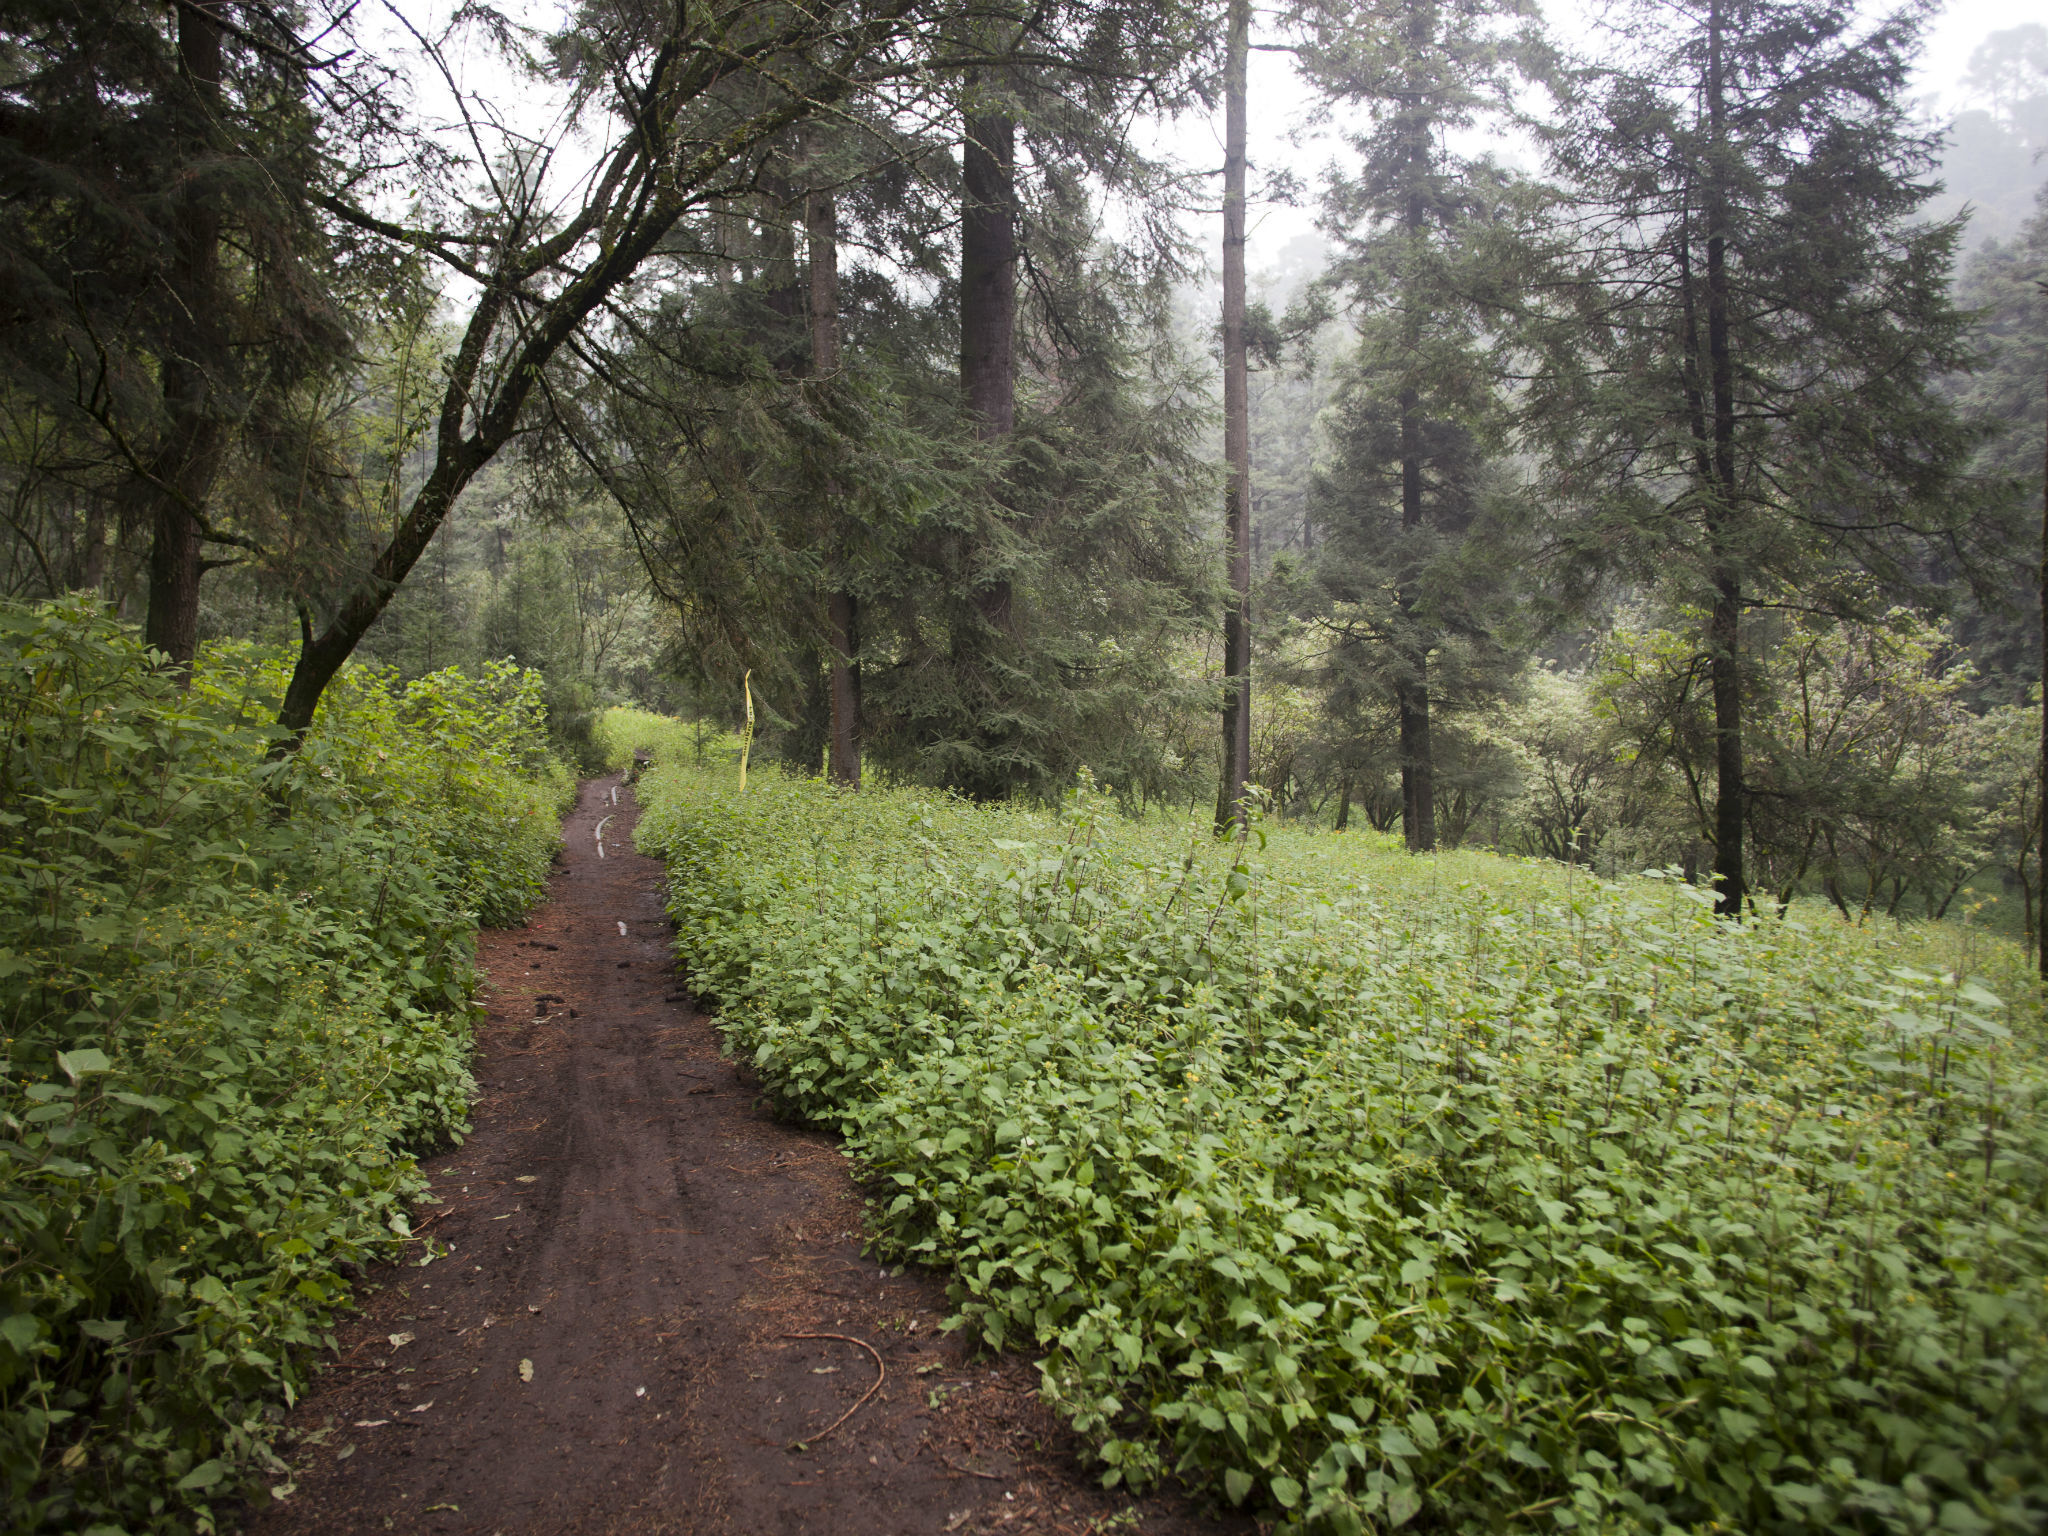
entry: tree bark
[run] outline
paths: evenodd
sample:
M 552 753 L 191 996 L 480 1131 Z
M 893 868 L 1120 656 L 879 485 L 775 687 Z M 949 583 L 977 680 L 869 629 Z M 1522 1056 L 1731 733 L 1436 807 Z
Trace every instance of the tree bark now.
M 815 378 L 829 385 L 840 369 L 840 331 L 836 201 L 832 193 L 819 191 L 809 194 L 806 205 L 806 230 L 808 251 L 809 304 L 812 347 L 812 371 Z
M 2038 868 L 2042 872 L 2044 919 L 2039 926 L 2037 948 L 2039 971 L 2044 980 L 2048 980 L 2048 444 L 2044 444 L 2041 563 L 2039 573 L 2039 593 L 2042 616 L 2042 666 L 2043 696 L 2040 791 L 2041 803 Z M 2048 298 L 2048 283 L 2040 283 L 2044 296 Z
M 987 441 L 1007 437 L 1015 428 L 1016 233 L 1015 122 L 1006 110 L 970 110 L 964 118 L 960 323 L 962 392 L 978 436 Z M 1013 588 L 1006 576 L 977 582 L 973 600 L 983 619 L 1000 632 L 1012 625 Z M 987 82 L 986 73 L 978 72 L 968 89 Z
M 832 549 L 832 586 L 827 600 L 830 727 L 827 755 L 829 781 L 857 790 L 861 780 L 860 680 L 858 666 L 857 601 L 846 580 L 847 533 L 839 484 L 828 477 L 824 487 L 828 535 Z M 840 367 L 840 330 L 836 204 L 831 192 L 814 191 L 807 197 L 806 208 L 812 371 L 822 395 L 830 390 Z
M 1222 713 L 1223 742 L 1221 788 L 1217 818 L 1219 829 L 1244 822 L 1243 800 L 1250 780 L 1250 557 L 1248 527 L 1250 506 L 1248 357 L 1246 348 L 1247 76 L 1250 0 L 1231 0 L 1228 19 L 1222 269 L 1222 331 L 1226 476 L 1225 515 L 1226 557 L 1231 594 L 1224 625 L 1225 704 Z
M 201 573 L 201 539 L 196 523 L 175 497 L 160 494 L 154 500 L 144 635 L 147 646 L 164 654 L 184 678 L 196 655 L 199 578 Z
M 95 496 L 89 502 L 85 513 L 81 559 L 81 585 L 103 601 L 106 575 L 106 520 L 104 503 Z
M 225 446 L 224 428 L 212 398 L 221 347 L 220 214 L 203 175 L 191 178 L 174 224 L 174 245 L 168 273 L 172 316 L 160 380 L 169 426 L 164 446 L 150 465 L 149 519 L 152 536 L 144 633 L 147 644 L 164 653 L 185 677 L 196 652 L 199 583 L 202 570 L 201 526 L 193 513 L 205 504 Z M 211 137 L 211 120 L 220 107 L 223 46 L 218 0 L 197 0 L 178 8 L 177 48 L 185 92 L 183 157 L 189 162 L 204 160 Z
M 1404 840 L 1410 852 L 1429 852 L 1435 850 L 1437 838 L 1434 811 L 1434 788 L 1426 666 L 1420 677 L 1405 681 L 1397 688 L 1402 790 L 1402 813 Z
M 1716 912 L 1739 919 L 1746 894 L 1743 851 L 1745 831 L 1744 754 L 1742 748 L 1742 701 L 1739 654 L 1742 601 L 1738 585 L 1726 576 L 1718 578 L 1707 631 L 1716 738 L 1716 789 L 1713 874 L 1717 895 Z
M 1402 677 L 1396 689 L 1400 747 L 1404 838 L 1410 852 L 1434 851 L 1437 842 L 1434 809 L 1433 756 L 1429 708 L 1429 664 L 1427 648 L 1417 636 L 1412 618 L 1416 596 L 1412 577 L 1407 572 L 1397 599 L 1408 622 L 1405 626 L 1409 644 Z M 1402 468 L 1402 519 L 1404 532 L 1412 539 L 1423 523 L 1421 421 L 1417 391 L 1405 388 L 1399 397 Z
M 1429 645 L 1416 620 L 1418 573 L 1412 567 L 1424 520 L 1422 415 L 1419 391 L 1412 386 L 1401 389 L 1398 399 L 1402 486 L 1403 564 L 1396 599 L 1403 616 L 1403 675 L 1396 688 L 1404 839 L 1410 852 L 1432 852 L 1436 846 L 1433 757 L 1429 710 Z M 1425 194 L 1430 167 L 1430 137 L 1419 116 L 1406 142 L 1408 196 L 1402 219 L 1413 252 L 1424 239 L 1427 217 Z M 1411 9 L 1408 37 L 1419 55 L 1426 49 L 1433 19 L 1427 8 Z M 1408 340 L 1411 356 L 1420 355 L 1421 338 L 1416 322 L 1410 320 Z
M 828 639 L 832 652 L 829 675 L 831 719 L 828 747 L 828 776 L 831 782 L 857 790 L 861 784 L 861 676 L 855 659 L 859 645 L 857 600 L 849 593 L 838 589 L 828 595 Z
M 984 440 L 1008 435 L 1014 428 L 1015 402 L 1014 341 L 1016 311 L 1015 122 L 1005 111 L 968 112 L 965 118 L 961 275 L 961 373 L 964 396 Z
M 763 302 L 770 316 L 767 326 L 766 349 L 778 373 L 786 377 L 797 375 L 801 365 L 801 347 L 808 307 L 805 275 L 799 267 L 793 218 L 795 195 L 780 156 L 760 177 L 764 205 L 761 210 L 761 274 L 764 285 Z
M 1740 662 L 1741 577 L 1729 557 L 1731 524 L 1740 517 L 1735 449 L 1735 409 L 1730 327 L 1730 295 L 1726 256 L 1728 213 L 1719 159 L 1726 131 L 1722 56 L 1723 0 L 1713 0 L 1709 13 L 1708 106 L 1710 162 L 1706 174 L 1708 350 L 1712 401 L 1713 472 L 1708 528 L 1714 597 L 1708 632 L 1716 740 L 1715 875 L 1718 913 L 1740 919 L 1746 894 L 1744 839 L 1746 819 Z

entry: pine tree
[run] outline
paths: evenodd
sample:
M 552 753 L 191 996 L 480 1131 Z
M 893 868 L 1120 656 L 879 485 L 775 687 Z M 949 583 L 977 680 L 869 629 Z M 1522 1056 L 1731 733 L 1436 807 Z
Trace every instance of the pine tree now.
M 828 527 L 827 655 L 830 722 L 827 756 L 828 775 L 834 783 L 857 789 L 861 781 L 861 741 L 858 601 L 845 570 L 847 533 L 844 493 L 836 478 L 827 477 L 822 488 Z M 821 392 L 829 394 L 841 369 L 837 199 L 832 189 L 820 187 L 807 193 L 806 222 L 809 314 L 811 330 L 811 370 Z M 829 398 L 820 404 L 829 409 Z
M 209 567 L 254 558 L 282 576 L 300 548 L 326 541 L 340 512 L 326 493 L 341 470 L 309 399 L 350 365 L 357 329 L 409 283 L 406 262 L 364 263 L 326 227 L 314 202 L 320 190 L 365 171 L 391 148 L 393 127 L 382 71 L 342 46 L 330 52 L 302 42 L 290 18 L 263 6 L 199 0 L 165 11 L 120 0 L 56 6 L 32 1 L 10 9 L 3 35 L 11 82 L 0 116 L 0 354 L 12 403 L 42 418 L 64 444 L 59 479 L 96 522 L 85 541 L 99 565 L 106 509 L 147 545 L 147 639 L 176 662 L 190 661 L 197 639 L 200 576 Z M 326 12 L 330 45 L 349 36 L 346 11 Z M 312 508 L 331 526 L 321 531 L 283 524 Z
M 1331 181 L 1324 221 L 1344 242 L 1326 284 L 1341 291 L 1358 327 L 1357 345 L 1331 425 L 1332 459 L 1316 482 L 1316 506 L 1328 537 L 1317 559 L 1326 623 L 1337 636 L 1327 671 L 1351 674 L 1337 691 L 1384 687 L 1397 725 L 1403 833 L 1410 850 L 1429 851 L 1437 842 L 1432 703 L 1445 697 L 1439 667 L 1449 666 L 1468 694 L 1491 652 L 1501 582 L 1488 565 L 1501 548 L 1504 485 L 1489 482 L 1486 459 L 1502 450 L 1507 343 L 1503 301 L 1518 279 L 1519 235 L 1533 199 L 1526 188 L 1495 165 L 1455 154 L 1449 136 L 1507 108 L 1516 56 L 1534 47 L 1509 29 L 1523 8 L 1493 0 L 1442 0 L 1408 6 L 1392 24 L 1341 9 L 1313 16 L 1303 69 L 1329 100 L 1362 107 L 1365 126 L 1349 137 L 1359 168 Z
M 476 295 L 448 364 L 433 427 L 433 463 L 357 580 L 325 604 L 324 623 L 307 614 L 300 652 L 279 718 L 296 737 L 306 730 L 323 691 L 413 568 L 462 490 L 510 443 L 560 408 L 558 426 L 601 483 L 619 485 L 619 468 L 603 461 L 615 448 L 577 423 L 576 385 L 588 375 L 614 382 L 592 321 L 627 307 L 670 305 L 673 288 L 640 280 L 678 256 L 686 263 L 708 248 L 675 239 L 681 226 L 716 223 L 732 205 L 764 197 L 784 211 L 768 221 L 769 307 L 800 338 L 805 307 L 794 260 L 794 190 L 786 179 L 792 130 L 855 105 L 885 115 L 924 105 L 931 76 L 964 67 L 943 37 L 955 15 L 945 3 L 893 0 L 868 10 L 763 9 L 740 3 L 651 12 L 596 6 L 576 10 L 553 43 L 587 116 L 613 115 L 620 129 L 566 206 L 548 182 L 554 146 L 515 142 L 505 164 L 473 162 L 466 169 L 492 189 L 483 207 L 464 209 L 460 222 L 401 227 L 362 204 L 331 196 L 322 206 L 365 238 L 425 251 L 475 285 Z M 727 378 L 744 369 L 679 335 L 673 356 Z M 459 103 L 476 145 L 492 115 L 466 98 Z M 735 28 L 748 38 L 736 57 Z
M 857 687 L 861 771 L 944 785 L 983 798 L 1059 792 L 1083 764 L 1134 799 L 1177 786 L 1166 747 L 1143 727 L 1185 689 L 1171 663 L 1197 621 L 1207 576 L 1193 507 L 1208 481 L 1192 454 L 1199 414 L 1185 370 L 1152 344 L 1163 339 L 1169 275 L 1141 254 L 1106 243 L 1090 179 L 1041 148 L 1017 215 L 1031 261 L 1011 334 L 1012 428 L 996 440 L 963 396 L 957 288 L 897 282 L 892 267 L 952 277 L 959 248 L 930 237 L 957 229 L 959 183 L 900 175 L 902 163 L 935 159 L 934 145 L 902 144 L 896 165 L 863 160 L 884 135 L 815 132 L 793 158 L 789 195 L 810 197 L 813 292 L 809 362 L 778 367 L 758 225 L 778 214 L 764 199 L 742 230 L 729 210 L 720 261 L 707 261 L 570 393 L 565 369 L 559 416 L 630 515 L 651 575 L 678 623 L 678 656 L 708 692 L 751 668 L 766 718 L 764 747 L 807 772 L 833 762 L 833 693 Z M 826 304 L 828 238 L 815 216 L 826 190 L 849 231 L 844 250 L 888 252 L 888 262 L 853 257 Z M 992 624 L 983 606 L 993 571 L 1008 584 L 1008 622 Z M 684 227 L 677 246 L 709 246 L 708 228 Z
M 1583 547 L 1626 559 L 1707 615 L 1700 641 L 1711 680 L 1717 748 L 1712 840 L 1720 911 L 1739 915 L 1746 897 L 1743 614 L 1782 603 L 1855 617 L 1912 585 L 1916 557 L 1932 542 L 1966 564 L 1982 560 L 1993 525 L 1970 523 L 1971 502 L 1951 491 L 1970 438 L 1933 381 L 1966 363 L 1965 322 L 1946 288 L 1956 228 L 1917 222 L 1936 145 L 1909 122 L 1904 95 L 1925 7 L 1911 6 L 1862 31 L 1853 11 L 1803 0 L 1647 0 L 1622 13 L 1623 63 L 1587 77 L 1555 142 L 1555 166 L 1578 193 L 1568 273 L 1559 272 L 1551 354 L 1530 395 L 1534 420 L 1549 430 L 1556 483 L 1589 512 L 1576 533 Z
M 1244 823 L 1252 773 L 1252 557 L 1251 540 L 1252 452 L 1250 359 L 1245 350 L 1245 155 L 1247 66 L 1251 56 L 1251 0 L 1229 0 L 1228 38 L 1223 71 L 1223 560 L 1230 582 L 1230 603 L 1223 611 L 1223 775 L 1216 805 L 1217 830 Z
M 1972 473 L 2008 487 L 2023 506 L 2039 507 L 2043 457 L 2042 378 L 2048 359 L 2048 298 L 2036 284 L 2048 276 L 2048 191 L 2010 240 L 1989 240 L 1966 257 L 1954 289 L 1958 304 L 1976 316 L 1971 336 L 1976 355 L 1974 371 L 1943 382 L 1960 410 L 1984 435 L 1972 458 Z M 1967 694 L 1977 710 L 2024 705 L 2041 679 L 2042 644 L 2035 553 L 2030 536 L 2009 546 L 2006 559 L 1982 592 L 1960 585 L 1947 616 L 1957 642 L 1966 649 L 1973 666 Z M 1932 576 L 1952 575 L 1950 564 L 1937 558 L 1929 563 Z
M 2013 572 L 2022 585 L 2030 575 L 2033 602 L 2014 605 L 2031 611 L 2032 635 L 2001 625 L 1980 636 L 1979 652 L 1999 652 L 1991 661 L 2010 659 L 2007 688 L 2024 700 L 2027 680 L 2048 679 L 2048 188 L 2037 197 L 2035 214 L 2010 245 L 1991 244 L 1973 260 L 1960 287 L 1962 299 L 1985 316 L 1979 335 L 1984 354 L 1979 372 L 1962 394 L 1964 407 L 1991 432 L 1979 455 L 1979 467 L 2009 478 L 2020 490 L 2022 503 L 2039 509 L 2040 523 L 2034 570 Z M 2048 869 L 2048 816 L 2038 827 L 2040 868 Z M 2048 772 L 2048 710 L 2043 711 L 2039 771 Z M 2048 941 L 2038 949 L 2042 975 L 2048 979 Z

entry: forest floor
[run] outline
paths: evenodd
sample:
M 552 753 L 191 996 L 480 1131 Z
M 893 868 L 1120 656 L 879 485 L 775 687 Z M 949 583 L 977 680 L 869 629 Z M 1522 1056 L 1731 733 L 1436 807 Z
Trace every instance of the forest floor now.
M 489 1016 L 479 1031 L 473 1135 L 423 1164 L 439 1203 L 416 1212 L 414 1256 L 371 1275 L 328 1368 L 290 1416 L 287 1437 L 295 1492 L 246 1520 L 251 1536 L 334 1536 L 384 1532 L 895 1536 L 899 1533 L 1251 1533 L 1254 1524 L 1169 1497 L 1106 1494 L 1076 1459 L 1077 1444 L 1036 1397 L 1036 1372 L 1028 1358 L 977 1354 L 941 1328 L 945 1288 L 929 1274 L 890 1275 L 861 1253 L 862 1198 L 832 1135 L 775 1121 L 675 979 L 659 864 L 631 850 L 632 792 L 608 778 L 584 784 L 547 902 L 524 927 L 482 936 Z

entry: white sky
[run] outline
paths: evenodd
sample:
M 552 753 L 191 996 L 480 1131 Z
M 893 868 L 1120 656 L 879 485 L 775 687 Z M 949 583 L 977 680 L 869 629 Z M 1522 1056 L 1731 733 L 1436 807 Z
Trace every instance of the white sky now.
M 1249 211 L 1247 266 L 1254 273 L 1272 265 L 1287 242 L 1313 230 L 1316 192 L 1322 170 L 1336 149 L 1328 139 L 1297 144 L 1290 139 L 1309 102 L 1285 54 L 1253 52 L 1250 63 L 1247 98 L 1258 105 L 1248 123 L 1255 194 L 1261 169 L 1293 168 L 1304 186 L 1303 206 L 1263 205 Z M 2008 0 L 1950 0 L 1930 26 L 1914 93 L 1938 119 L 1962 106 L 1960 83 L 1971 53 L 1990 33 L 2022 24 L 2028 17 Z M 1220 110 L 1213 123 L 1190 121 L 1177 125 L 1169 140 L 1188 163 L 1222 165 L 1222 126 Z M 1547 0 L 1544 13 L 1554 31 L 1568 44 L 1597 47 L 1592 18 L 1598 7 L 1587 0 Z M 1205 221 L 1200 242 L 1209 250 L 1212 268 L 1220 263 L 1220 218 Z M 1867 2 L 1862 9 L 1875 18 L 1890 7 Z M 1254 41 L 1260 40 L 1255 10 Z
M 1253 52 L 1250 68 L 1252 186 L 1256 197 L 1262 172 L 1291 167 L 1303 185 L 1301 206 L 1255 203 L 1250 216 L 1248 264 L 1254 273 L 1271 266 L 1287 242 L 1312 231 L 1320 176 L 1337 148 L 1327 137 L 1296 144 L 1291 138 L 1309 103 L 1285 54 Z M 1949 0 L 1929 29 L 1925 54 L 1914 93 L 1934 116 L 1946 116 L 1962 104 L 1960 81 L 1972 50 L 1990 33 L 2023 22 L 2010 0 Z M 395 17 L 402 12 L 423 35 L 434 36 L 458 0 L 382 0 L 381 10 L 370 14 L 367 28 L 380 50 L 405 57 L 421 114 L 442 119 L 450 135 L 460 135 L 451 112 L 452 98 L 435 69 Z M 543 138 L 555 137 L 553 92 L 512 80 L 501 58 L 486 49 L 446 60 L 465 89 L 482 93 L 505 126 Z M 1161 127 L 1154 146 L 1172 150 L 1189 167 L 1221 167 L 1221 110 L 1211 119 L 1194 118 Z M 1546 15 L 1566 45 L 1598 49 L 1592 20 L 1599 0 L 1547 0 Z M 552 180 L 558 196 L 572 193 L 571 183 L 586 169 L 599 146 L 587 143 L 566 149 Z M 501 9 L 545 30 L 562 15 L 562 0 L 501 0 Z M 1220 216 L 1189 215 L 1188 231 L 1216 268 L 1220 257 Z M 1888 8 L 1879 0 L 1865 0 L 1864 9 L 1873 17 Z M 1220 173 L 1212 185 L 1220 198 Z

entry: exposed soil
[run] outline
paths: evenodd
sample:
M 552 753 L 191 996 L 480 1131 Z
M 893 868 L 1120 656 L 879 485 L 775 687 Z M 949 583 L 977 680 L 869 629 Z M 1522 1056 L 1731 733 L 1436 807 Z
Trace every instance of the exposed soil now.
M 369 1532 L 780 1533 L 1251 1533 L 1253 1524 L 1166 1498 L 1107 1495 L 1075 1460 L 1076 1445 L 1035 1396 L 1036 1373 L 1026 1358 L 972 1356 L 957 1336 L 941 1334 L 944 1286 L 931 1275 L 888 1275 L 860 1251 L 861 1198 L 832 1136 L 774 1121 L 674 979 L 660 865 L 631 851 L 632 793 L 610 779 L 585 783 L 547 903 L 525 928 L 483 935 L 489 1015 L 479 1034 L 474 1135 L 426 1164 L 438 1204 L 417 1213 L 415 1257 L 372 1276 L 330 1368 L 289 1419 L 295 1492 L 247 1521 L 256 1536 Z

